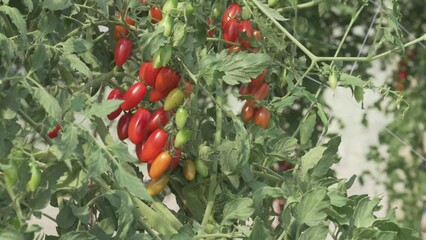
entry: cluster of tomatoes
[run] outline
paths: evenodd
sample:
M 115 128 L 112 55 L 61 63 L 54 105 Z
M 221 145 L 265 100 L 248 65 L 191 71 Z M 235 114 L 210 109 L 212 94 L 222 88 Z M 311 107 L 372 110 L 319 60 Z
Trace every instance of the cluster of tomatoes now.
M 240 5 L 236 3 L 232 3 L 225 11 L 221 21 L 224 40 L 235 43 L 239 42 L 239 45 L 229 45 L 228 52 L 231 53 L 248 50 L 249 51 L 258 52 L 259 50 L 257 47 L 252 45 L 251 42 L 260 41 L 261 37 L 261 34 L 259 30 L 253 28 L 251 22 L 248 20 L 240 20 L 242 13 L 242 9 Z M 261 106 L 259 107 L 255 107 L 256 101 L 265 99 L 268 95 L 269 91 L 269 85 L 264 82 L 267 72 L 265 69 L 259 76 L 251 80 L 251 81 L 247 86 L 241 85 L 240 90 L 240 94 L 244 96 L 251 95 L 255 100 L 247 100 L 242 108 L 241 114 L 244 122 L 248 122 L 253 120 L 255 124 L 262 128 L 266 128 L 268 126 L 271 116 L 269 110 L 265 107 Z

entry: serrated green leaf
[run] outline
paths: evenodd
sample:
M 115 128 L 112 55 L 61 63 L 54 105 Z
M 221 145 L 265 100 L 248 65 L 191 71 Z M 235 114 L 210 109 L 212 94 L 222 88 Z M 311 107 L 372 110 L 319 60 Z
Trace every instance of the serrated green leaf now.
M 124 171 L 122 167 L 119 167 L 114 173 L 115 176 L 118 184 L 122 187 L 126 189 L 137 197 L 142 199 L 146 201 L 152 202 L 153 200 L 151 196 L 148 193 L 142 181 L 142 180 L 131 174 L 125 171 Z
M 55 11 L 56 10 L 63 10 L 67 8 L 68 8 L 74 4 L 70 1 L 72 0 L 44 0 L 43 3 L 43 8 L 44 8 Z
M 324 210 L 331 205 L 325 200 L 326 194 L 326 189 L 322 188 L 318 188 L 310 191 L 304 194 L 300 202 L 295 207 L 293 212 L 293 216 L 295 217 L 299 224 L 305 224 L 309 226 L 314 226 L 320 224 L 324 220 L 327 215 Z
M 87 224 L 89 223 L 90 215 L 89 207 L 88 206 L 84 206 L 80 207 L 73 205 L 71 205 L 72 212 L 83 224 Z
M 333 138 L 326 144 L 327 148 L 324 152 L 322 157 L 315 168 L 313 170 L 311 174 L 311 176 L 316 176 L 314 177 L 320 178 L 324 177 L 330 169 L 330 168 L 334 163 L 338 162 L 337 154 L 339 146 L 341 142 L 341 138 L 338 136 Z
M 62 159 L 65 159 L 72 155 L 78 144 L 79 143 L 78 138 L 79 128 L 78 128 L 73 125 L 67 125 L 63 130 L 63 134 L 61 136 L 61 140 L 59 144 L 58 142 L 59 149 L 63 152 Z
M 33 1 L 31 0 L 23 0 L 23 4 L 27 7 L 29 12 L 32 12 L 34 7 L 33 5 Z
M 324 111 L 323 108 L 322 104 L 319 103 L 315 106 L 317 106 L 317 113 L 321 120 L 324 126 L 323 134 L 326 134 L 328 132 L 328 128 L 329 124 L 327 116 L 326 116 Z
M 359 87 L 363 88 L 366 82 L 364 81 L 359 77 L 350 75 L 346 73 L 341 73 L 340 78 L 340 83 L 342 86 L 346 86 Z
M 176 47 L 181 46 L 183 43 L 185 39 L 186 31 L 185 32 L 186 25 L 182 23 L 178 22 L 180 23 L 175 24 L 173 32 L 174 32 L 173 37 L 173 46 Z
M 78 56 L 73 54 L 69 54 L 67 55 L 63 55 L 62 58 L 63 61 L 69 62 L 71 68 L 76 70 L 89 78 L 89 80 L 92 80 L 92 73 L 91 71 L 84 62 L 82 62 Z
M 313 148 L 303 156 L 302 155 L 301 162 L 301 173 L 305 176 L 307 175 L 308 171 L 309 170 L 315 167 L 322 157 L 324 152 L 326 149 L 326 147 L 322 146 L 318 146 L 314 148 Z
M 296 96 L 289 96 L 285 97 L 274 97 L 269 104 L 269 108 L 274 112 L 281 112 L 288 107 L 292 106 L 297 98 Z
M 40 103 L 49 115 L 56 119 L 60 119 L 62 116 L 62 111 L 57 100 L 51 95 L 47 92 L 47 90 L 40 85 L 40 86 L 30 89 L 34 98 Z
M 139 161 L 133 156 L 129 153 L 127 145 L 126 145 L 121 142 L 120 142 L 108 147 L 108 150 L 112 153 L 114 154 L 117 159 L 131 163 L 138 163 Z
M 165 45 L 165 44 L 170 42 L 164 37 L 163 32 L 160 28 L 157 28 L 154 32 L 150 32 L 146 31 L 139 35 L 139 39 L 140 45 L 139 52 L 142 56 L 142 60 L 145 62 L 149 62 L 152 56 L 160 47 Z
M 327 238 L 328 231 L 328 227 L 324 225 L 316 225 L 318 226 L 314 226 L 307 229 L 302 233 L 298 239 L 299 240 L 323 240 Z
M 255 191 L 253 195 L 253 199 L 256 212 L 257 214 L 261 213 L 264 211 L 263 202 L 264 199 L 273 198 L 284 198 L 284 193 L 282 189 L 278 187 L 276 187 L 264 186 Z
M 253 224 L 253 228 L 249 237 L 249 240 L 260 240 L 258 239 L 267 240 L 272 240 L 273 238 L 269 229 L 265 227 L 265 223 L 264 222 L 261 218 L 257 217 L 256 218 Z
M 362 227 L 368 227 L 372 226 L 373 222 L 374 222 L 375 218 L 373 214 L 375 210 L 375 209 L 381 200 L 381 198 L 376 197 L 370 200 L 368 197 L 364 197 L 364 198 L 360 200 L 355 208 L 353 219 L 354 219 L 354 226 L 361 228 Z
M 375 240 L 396 240 L 397 238 L 397 232 L 387 231 L 381 231 L 376 229 L 366 228 L 356 228 L 354 231 L 352 239 L 355 240 L 370 240 L 368 239 Z
M 273 154 L 282 155 L 284 156 L 292 154 L 295 150 L 297 146 L 297 139 L 292 137 L 284 137 L 276 140 L 272 140 L 274 141 L 274 144 L 272 146 L 272 152 Z
M 302 146 L 310 143 L 310 141 L 316 122 L 316 115 L 314 114 L 312 114 L 304 121 L 301 123 L 300 136 L 300 142 Z
M 263 11 L 267 12 L 267 15 L 270 16 L 279 21 L 284 21 L 288 20 L 281 15 L 274 9 L 270 7 L 269 6 L 268 4 L 264 3 L 259 3 L 259 9 L 263 10 Z
M 240 220 L 244 221 L 248 219 L 253 213 L 254 212 L 253 203 L 252 199 L 248 198 L 239 198 L 227 203 L 224 208 L 223 213 L 223 218 L 221 224 L 222 225 L 231 225 L 233 224 L 235 220 Z
M 82 93 L 80 93 L 73 97 L 70 102 L 70 110 L 74 112 L 78 112 L 82 111 L 85 107 L 86 106 L 86 102 L 88 99 L 86 94 Z
M 96 102 L 89 108 L 85 111 L 85 115 L 90 118 L 92 116 L 102 117 L 106 117 L 109 114 L 117 109 L 123 101 L 124 100 L 120 100 L 114 99 L 115 100 L 110 100 L 99 102 L 101 103 Z
M 35 51 L 34 52 L 31 56 L 31 69 L 34 71 L 36 71 L 44 67 L 45 62 L 48 60 L 48 51 L 45 47 L 44 44 L 40 44 L 35 47 Z
M 188 223 L 189 224 L 184 225 L 183 227 L 179 229 L 178 233 L 174 235 L 169 239 L 171 240 L 181 240 L 192 239 L 194 238 L 194 234 L 193 230 L 192 225 Z
M 89 157 L 86 161 L 86 165 L 88 166 L 88 178 L 92 178 L 100 176 L 101 174 L 111 170 L 107 159 L 104 154 L 100 148 L 95 149 L 97 150 L 92 151 Z
M 17 8 L 11 7 L 6 5 L 2 5 L 1 7 L 0 5 L 0 12 L 2 12 L 8 15 L 12 22 L 16 27 L 24 40 L 26 40 L 27 31 L 26 27 L 26 23 L 24 18 Z
M 80 38 L 70 37 L 64 42 L 57 44 L 62 47 L 63 51 L 66 53 L 79 53 L 84 52 L 92 48 L 93 46 L 93 42 Z

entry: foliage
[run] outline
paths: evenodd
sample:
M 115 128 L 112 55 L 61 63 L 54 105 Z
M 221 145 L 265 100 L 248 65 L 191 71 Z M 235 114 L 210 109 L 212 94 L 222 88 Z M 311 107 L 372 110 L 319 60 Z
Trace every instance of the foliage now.
M 380 30 L 366 57 L 357 57 L 362 38 L 349 32 L 355 23 L 364 28 L 370 23 L 363 20 L 377 9 L 364 1 L 314 1 L 300 4 L 296 1 L 281 1 L 274 9 L 259 0 L 238 2 L 243 6 L 243 16 L 248 15 L 265 36 L 258 45 L 260 51 L 245 51 L 229 54 L 222 36 L 219 19 L 211 19 L 216 37 L 206 37 L 212 1 L 191 1 L 195 13 L 188 15 L 182 2 L 167 11 L 173 19 L 174 29 L 170 32 L 166 23 L 152 24 L 148 14 L 149 6 L 138 0 L 123 1 L 77 0 L 58 1 L 40 0 L 2 1 L 0 6 L 0 107 L 2 119 L 0 123 L 0 213 L 0 237 L 11 239 L 31 239 L 41 230 L 40 226 L 27 224 L 27 220 L 32 216 L 39 218 L 46 215 L 42 210 L 49 204 L 60 211 L 55 219 L 58 236 L 40 236 L 49 239 L 141 239 L 241 238 L 258 239 L 325 239 L 328 233 L 335 239 L 420 239 L 415 231 L 396 225 L 393 211 L 384 217 L 374 216 L 379 207 L 380 198 L 363 195 L 348 196 L 347 192 L 355 178 L 337 179 L 330 167 L 340 160 L 336 153 L 341 139 L 335 136 L 327 144 L 316 146 L 316 139 L 327 130 L 328 122 L 321 93 L 331 72 L 339 73 L 338 85 L 352 89 L 372 86 L 368 81 L 363 81 L 367 64 L 361 64 L 354 75 L 349 74 L 344 63 L 355 61 L 363 63 L 384 57 L 423 40 L 424 37 L 405 43 L 397 24 L 399 13 L 396 1 L 392 9 L 384 5 L 379 8 L 381 21 Z M 182 147 L 183 159 L 196 159 L 208 167 L 208 176 L 199 173 L 192 182 L 185 180 L 179 168 L 171 172 L 168 188 L 155 197 L 147 190 L 140 162 L 128 150 L 129 141 L 121 142 L 112 133 L 115 125 L 104 118 L 122 104 L 120 100 L 106 101 L 105 92 L 111 87 L 125 90 L 135 82 L 142 61 L 149 61 L 152 55 L 169 47 L 173 44 L 172 57 L 166 57 L 169 66 L 194 85 L 191 97 L 183 103 L 189 110 L 188 124 L 192 133 L 189 142 Z M 272 115 L 268 128 L 263 129 L 252 123 L 244 124 L 238 115 L 230 111 L 225 99 L 229 95 L 250 99 L 237 93 L 234 85 L 246 84 L 259 75 L 266 67 L 268 71 L 266 82 L 271 85 L 270 97 L 255 104 L 269 108 Z M 114 56 L 115 40 L 113 30 L 118 25 L 129 30 L 133 44 L 132 55 L 122 67 L 115 66 Z M 163 199 L 172 192 L 180 208 L 176 213 L 163 204 Z M 284 160 L 296 165 L 293 170 L 278 173 L 272 166 Z M 279 215 L 273 211 L 271 202 L 275 199 L 287 200 Z M 152 111 L 163 103 L 144 100 L 141 105 Z M 58 123 L 61 127 L 58 137 L 52 140 L 47 135 Z M 308 76 L 319 76 L 322 84 L 318 86 L 309 81 Z M 280 223 L 275 229 L 271 224 L 270 216 L 277 216 Z M 120 20 L 119 16 L 136 20 L 136 26 Z M 164 127 L 174 136 L 176 132 L 172 123 Z M 221 1 L 222 13 L 227 6 L 226 1 Z M 149 1 L 162 7 L 166 2 Z M 335 29 L 342 30 L 341 34 L 332 34 Z M 40 179 L 35 178 L 38 169 L 41 173 Z M 160 57 L 159 64 L 164 64 L 165 59 Z

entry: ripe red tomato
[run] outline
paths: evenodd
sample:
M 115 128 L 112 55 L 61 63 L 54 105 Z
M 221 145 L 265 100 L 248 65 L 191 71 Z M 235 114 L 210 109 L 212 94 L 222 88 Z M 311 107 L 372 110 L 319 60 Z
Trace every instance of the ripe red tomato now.
M 269 85 L 267 83 L 263 83 L 261 86 L 253 91 L 253 96 L 256 100 L 260 100 L 264 99 L 268 96 L 269 90 Z
M 244 20 L 239 23 L 239 32 L 242 36 L 239 39 L 239 41 L 243 47 L 247 48 L 250 47 L 250 42 L 246 39 L 253 36 L 253 32 L 251 23 L 247 20 Z M 244 37 L 244 32 L 247 35 L 245 36 Z
M 261 39 L 261 34 L 260 30 L 256 29 L 253 29 L 253 36 L 254 36 L 256 40 L 260 41 Z
M 130 16 L 126 16 L 126 23 L 133 26 L 135 25 L 135 21 L 130 18 L 128 17 Z
M 161 107 L 152 113 L 146 125 L 146 127 L 145 129 L 149 132 L 151 132 L 157 129 L 158 128 L 164 127 L 168 122 L 169 120 L 169 116 L 170 118 L 172 113 L 171 111 L 167 113 L 165 112 L 163 107 Z
M 156 157 L 155 158 L 149 170 L 149 176 L 154 179 L 159 177 L 170 168 L 171 164 L 171 155 L 166 151 L 161 153 Z
M 161 92 L 165 92 L 164 91 L 173 89 L 177 87 L 180 77 L 177 73 L 170 68 L 168 67 L 164 67 L 159 71 L 155 81 L 155 89 L 156 89 Z
M 163 175 L 159 177 L 155 179 L 154 179 L 149 183 L 147 187 L 147 191 L 150 196 L 154 196 L 161 192 L 167 185 L 169 180 L 169 176 L 167 175 Z
M 174 169 L 178 166 L 181 159 L 181 155 L 182 151 L 181 149 L 175 149 L 175 150 L 172 155 L 171 164 L 172 169 Z
M 222 27 L 223 27 L 232 19 L 236 19 L 237 21 L 240 17 L 242 13 L 242 9 L 240 5 L 236 3 L 233 3 L 226 9 L 222 18 Z
M 141 65 L 139 73 L 139 77 L 140 81 L 144 82 L 148 85 L 151 86 L 155 86 L 155 81 L 159 72 L 160 72 L 161 68 L 154 68 L 154 67 L 152 62 L 145 62 L 141 64 Z
M 254 117 L 254 123 L 260 127 L 262 128 L 266 128 L 268 126 L 270 119 L 270 113 L 268 109 L 262 106 L 255 110 Z
M 264 79 L 267 73 L 267 70 L 264 70 L 259 76 L 251 80 L 251 82 L 249 84 L 249 89 L 250 87 L 252 91 L 258 88 L 264 83 Z
M 126 37 L 129 33 L 129 32 L 126 28 L 125 26 L 121 25 L 116 25 L 114 29 L 114 36 L 117 41 L 123 37 Z
M 151 91 L 150 93 L 149 100 L 149 101 L 153 102 L 162 100 L 164 98 L 168 95 L 169 91 L 160 91 L 154 87 Z
M 47 134 L 49 138 L 53 139 L 57 137 L 58 136 L 58 132 L 59 132 L 61 128 L 59 124 L 57 124 L 55 128 L 50 132 Z
M 129 124 L 131 120 L 133 115 L 129 113 L 126 113 L 120 118 L 117 126 L 117 134 L 120 140 L 125 140 L 127 137 L 128 139 L 128 132 Z
M 151 19 L 151 23 L 154 24 L 155 24 L 162 20 L 162 13 L 160 8 L 158 7 L 151 7 L 150 11 Z
M 107 98 L 108 100 L 113 99 L 121 99 L 123 98 L 123 94 L 121 90 L 117 89 L 113 89 L 110 93 Z M 107 117 L 109 120 L 113 120 L 117 118 L 120 114 L 122 110 L 121 109 L 119 106 L 116 110 L 111 113 L 107 115 Z
M 126 92 L 123 97 L 124 102 L 122 102 L 120 106 L 122 110 L 129 110 L 135 107 L 141 102 L 144 97 L 146 93 L 146 87 L 143 83 L 139 82 L 133 84 Z
M 234 19 L 230 19 L 225 25 L 222 30 L 223 30 L 223 39 L 227 41 L 234 42 L 236 42 L 238 38 L 239 32 L 239 25 L 238 21 Z
M 127 38 L 120 38 L 115 48 L 114 53 L 115 62 L 117 66 L 121 66 L 127 61 L 131 54 L 132 48 L 132 41 Z
M 242 119 L 245 122 L 247 122 L 253 119 L 254 113 L 255 112 L 254 107 L 254 102 L 252 101 L 246 101 L 246 102 L 243 106 L 241 111 Z
M 146 129 L 147 124 L 151 114 L 148 109 L 143 108 L 141 108 L 136 111 L 131 120 L 129 124 L 128 132 L 128 136 L 131 142 L 135 144 L 137 144 L 143 142 L 146 138 L 148 133 Z
M 163 150 L 166 145 L 166 143 L 168 135 L 163 129 L 158 128 L 153 132 L 151 133 L 145 143 L 141 153 L 141 159 L 143 162 L 147 162 L 151 161 Z

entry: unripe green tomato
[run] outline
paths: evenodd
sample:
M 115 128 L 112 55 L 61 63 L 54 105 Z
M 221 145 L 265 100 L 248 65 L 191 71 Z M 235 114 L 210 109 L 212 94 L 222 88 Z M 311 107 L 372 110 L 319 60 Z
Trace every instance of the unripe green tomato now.
M 165 37 L 169 37 L 171 35 L 173 27 L 173 18 L 168 14 L 163 14 L 163 19 L 159 22 L 158 26 L 160 27 L 164 27 L 164 33 L 163 33 Z
M 242 8 L 242 12 L 241 16 L 243 20 L 247 20 L 250 19 L 251 15 L 250 11 L 247 6 L 245 6 Z
M 184 128 L 177 133 L 174 144 L 174 147 L 177 148 L 181 147 L 182 145 L 188 142 L 191 136 L 191 131 L 189 129 L 185 128 Z
M 362 87 L 356 86 L 354 90 L 354 96 L 357 102 L 361 102 L 363 99 L 364 94 L 363 89 Z
M 186 180 L 191 181 L 195 178 L 196 172 L 196 170 L 194 162 L 190 160 L 186 160 L 184 163 L 183 171 L 183 175 Z
M 34 192 L 38 187 L 40 183 L 41 176 L 41 172 L 40 171 L 35 164 L 31 164 L 31 177 L 27 183 L 26 186 L 27 191 L 32 192 Z
M 197 173 L 203 177 L 207 177 L 208 175 L 208 169 L 206 165 L 205 166 L 204 162 L 199 159 L 195 160 L 195 165 Z
M 5 184 L 7 188 L 13 188 L 17 181 L 17 176 L 18 170 L 17 172 L 17 167 L 13 162 L 7 166 L 4 170 Z
M 279 0 L 268 0 L 268 3 L 269 7 L 273 8 L 277 6 L 279 2 Z
M 167 111 L 171 110 L 176 107 L 180 105 L 183 102 L 184 98 L 184 92 L 180 88 L 176 88 L 172 90 L 167 96 L 164 103 L 164 110 Z
M 191 2 L 187 2 L 186 1 L 184 10 L 187 17 L 188 16 L 189 16 L 193 14 L 194 12 L 194 8 Z
M 188 112 L 184 107 L 180 107 L 176 112 L 175 117 L 176 125 L 179 130 L 182 130 L 184 128 L 188 118 Z
M 169 62 L 171 58 L 172 54 L 172 45 L 169 43 L 168 43 L 163 46 L 154 54 L 153 61 L 153 67 L 155 68 L 159 68 L 167 65 Z
M 222 0 L 216 0 L 213 4 L 212 6 L 211 13 L 212 18 L 217 19 L 221 17 L 224 11 L 223 4 L 222 5 Z
M 330 88 L 334 90 L 335 88 L 336 90 L 338 80 L 337 73 L 333 71 L 329 76 L 328 81 Z
M 169 15 L 171 10 L 174 9 L 176 9 L 178 5 L 178 0 L 167 0 L 162 9 L 163 16 L 165 15 Z

